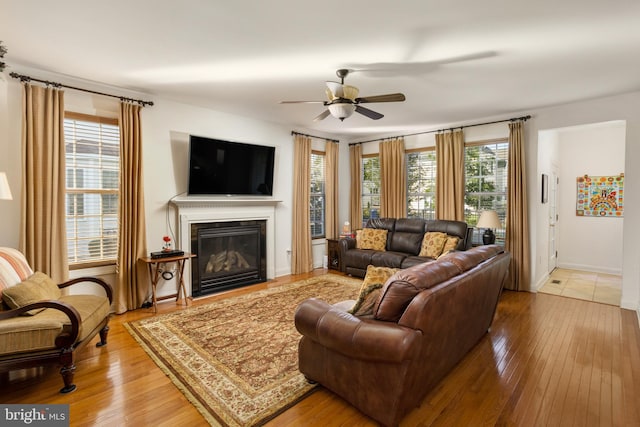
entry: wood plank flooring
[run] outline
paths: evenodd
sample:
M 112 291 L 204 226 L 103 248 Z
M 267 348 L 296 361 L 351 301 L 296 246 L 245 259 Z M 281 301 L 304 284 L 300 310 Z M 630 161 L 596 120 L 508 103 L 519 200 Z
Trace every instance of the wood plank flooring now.
M 592 426 L 640 426 L 640 333 L 636 313 L 613 306 L 547 294 L 504 292 L 491 330 L 446 378 L 402 421 L 401 426 Z M 120 426 L 195 426 L 207 425 L 201 416 L 124 329 L 123 323 L 153 315 L 151 308 L 113 317 L 107 347 L 98 349 L 90 345 L 78 356 L 75 382 L 79 388 L 69 395 L 60 395 L 61 380 L 56 367 L 51 366 L 0 374 L 0 403 L 70 403 L 71 426 L 115 425 Z M 268 426 L 375 426 L 374 422 L 328 391 L 320 389 L 270 422 Z M 274 286 L 326 272 L 318 269 L 309 275 L 292 276 L 194 301 L 194 305 Z M 160 314 L 183 309 L 169 301 L 158 305 Z

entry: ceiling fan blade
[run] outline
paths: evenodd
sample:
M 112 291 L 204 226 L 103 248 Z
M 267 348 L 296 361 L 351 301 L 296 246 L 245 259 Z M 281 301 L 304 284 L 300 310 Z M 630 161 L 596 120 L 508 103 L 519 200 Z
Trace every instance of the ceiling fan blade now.
M 326 102 L 322 101 L 281 101 L 278 103 L 283 104 L 297 104 L 301 103 L 316 104 L 318 103 L 323 104 Z
M 364 73 L 373 76 L 407 76 L 424 74 L 432 71 L 442 65 L 451 64 L 494 57 L 499 54 L 495 51 L 483 51 L 479 52 L 435 60 L 419 62 L 390 62 L 362 64 L 350 64 L 349 67 L 352 72 Z
M 330 112 L 327 108 L 326 110 L 317 116 L 313 119 L 314 122 L 323 120 L 324 119 L 328 116 L 329 116 Z
M 356 107 L 355 111 L 372 119 L 376 120 L 380 119 L 385 116 L 382 114 L 366 108 L 359 105 L 356 105 Z
M 390 94 L 373 96 L 364 97 L 360 98 L 356 98 L 354 101 L 357 103 L 367 103 L 390 102 L 401 102 L 406 100 L 405 95 L 401 93 Z

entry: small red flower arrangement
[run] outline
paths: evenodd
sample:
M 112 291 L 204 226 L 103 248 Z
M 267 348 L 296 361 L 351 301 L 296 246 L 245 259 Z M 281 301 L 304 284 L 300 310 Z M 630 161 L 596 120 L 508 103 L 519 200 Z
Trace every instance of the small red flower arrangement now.
M 170 251 L 171 249 L 171 237 L 169 236 L 163 236 L 164 245 L 163 246 L 163 251 Z

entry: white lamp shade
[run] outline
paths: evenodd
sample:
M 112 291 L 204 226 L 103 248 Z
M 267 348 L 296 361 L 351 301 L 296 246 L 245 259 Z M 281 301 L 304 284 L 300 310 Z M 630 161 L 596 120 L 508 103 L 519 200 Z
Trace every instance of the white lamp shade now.
M 0 172 L 0 199 L 7 200 L 12 200 L 12 196 L 10 188 L 8 182 L 7 177 L 5 172 Z
M 351 116 L 355 110 L 355 105 L 348 103 L 336 103 L 334 104 L 329 104 L 328 108 L 331 114 L 336 118 L 343 120 L 343 119 Z
M 477 223 L 477 227 L 479 228 L 498 229 L 503 227 L 498 217 L 497 212 L 490 210 L 488 211 L 483 211 L 481 214 L 479 219 Z

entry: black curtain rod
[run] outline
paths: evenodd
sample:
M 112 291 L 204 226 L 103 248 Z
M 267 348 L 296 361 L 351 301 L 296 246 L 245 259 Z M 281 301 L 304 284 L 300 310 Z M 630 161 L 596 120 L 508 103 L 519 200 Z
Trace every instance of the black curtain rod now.
M 479 126 L 493 124 L 507 122 L 512 122 L 521 120 L 526 121 L 532 117 L 528 115 L 520 117 L 487 122 L 465 125 L 457 126 L 449 128 L 427 131 L 410 134 L 403 135 L 392 137 L 388 137 L 370 140 L 358 142 L 351 143 L 348 145 L 356 145 L 371 142 L 381 141 L 386 139 L 412 136 L 433 133 L 437 133 L 447 131 L 452 131 L 456 129 L 463 129 L 463 128 Z
M 294 135 L 299 135 L 314 138 L 319 139 L 323 139 L 325 140 L 334 142 L 339 143 L 340 141 L 338 140 L 322 137 L 311 135 L 306 134 L 294 131 L 291 131 L 291 134 Z
M 122 101 L 135 102 L 142 106 L 152 106 L 155 104 L 151 101 L 146 101 L 115 95 L 100 92 L 76 87 L 63 84 L 56 82 L 44 80 L 39 79 L 24 75 L 19 74 L 11 71 L 10 76 L 13 78 L 19 79 L 22 83 L 27 82 L 34 81 L 58 88 L 61 87 L 86 92 L 103 96 L 111 97 L 120 99 Z

